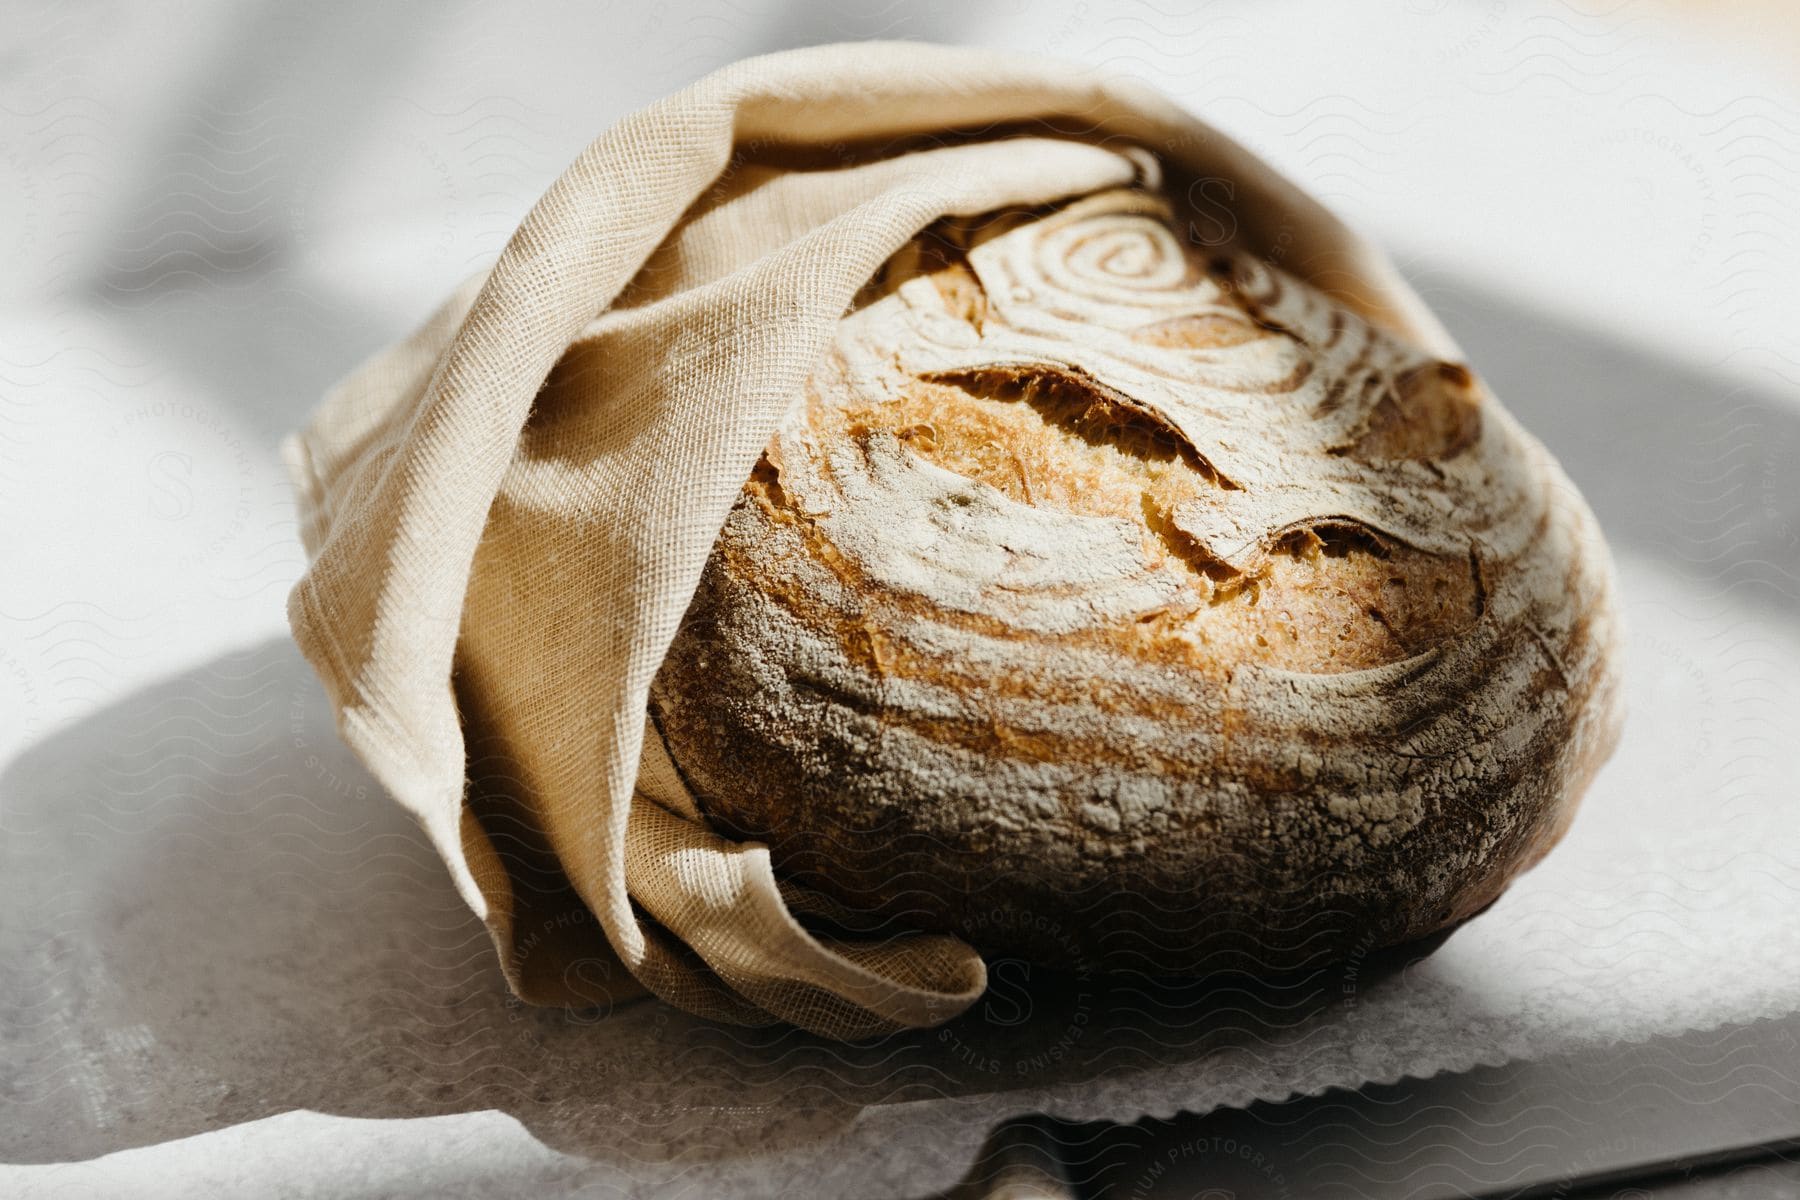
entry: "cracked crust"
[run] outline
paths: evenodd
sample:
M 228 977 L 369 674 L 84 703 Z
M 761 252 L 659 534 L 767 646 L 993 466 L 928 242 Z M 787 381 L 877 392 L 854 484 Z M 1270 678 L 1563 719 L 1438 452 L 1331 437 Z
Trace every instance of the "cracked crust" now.
M 1609 567 L 1593 520 L 1565 477 L 1461 364 L 1438 362 L 1254 259 L 1182 245 L 1159 197 L 1123 190 L 1048 210 L 941 224 L 916 241 L 867 289 L 730 513 L 651 695 L 651 715 L 704 814 L 733 835 L 767 841 L 779 870 L 876 924 L 959 932 L 985 951 L 1049 963 L 1184 972 L 1227 966 L 1289 968 L 1430 934 L 1479 911 L 1558 838 L 1618 727 Z M 980 915 L 1001 909 L 1048 917 L 1001 931 Z

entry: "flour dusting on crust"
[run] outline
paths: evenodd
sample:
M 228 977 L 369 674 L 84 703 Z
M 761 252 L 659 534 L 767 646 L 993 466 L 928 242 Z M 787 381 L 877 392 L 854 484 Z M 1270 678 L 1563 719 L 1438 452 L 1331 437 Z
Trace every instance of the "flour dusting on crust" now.
M 1061 933 L 1038 944 L 1025 929 L 985 948 L 1072 966 L 1096 962 L 1178 972 L 1223 964 L 1284 967 L 1428 934 L 1475 913 L 1554 842 L 1618 731 L 1610 568 L 1591 516 L 1562 472 L 1461 364 L 1439 362 L 1276 269 L 1223 248 L 1184 245 L 1161 197 L 1119 190 L 1042 213 L 944 225 L 926 272 L 897 270 L 850 315 L 729 519 L 651 697 L 655 723 L 709 820 L 770 844 L 780 869 L 876 920 L 983 936 L 972 915 L 996 904 L 1058 914 Z

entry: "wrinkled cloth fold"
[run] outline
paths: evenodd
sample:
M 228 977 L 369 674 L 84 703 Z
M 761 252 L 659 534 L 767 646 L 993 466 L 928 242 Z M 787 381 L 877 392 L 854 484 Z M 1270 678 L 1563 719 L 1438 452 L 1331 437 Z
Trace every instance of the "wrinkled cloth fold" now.
M 812 918 L 827 909 L 778 879 L 764 846 L 730 841 L 707 827 L 645 719 L 647 694 L 725 517 L 784 410 L 796 399 L 857 292 L 899 248 L 933 221 L 1139 183 L 1218 205 L 1239 243 L 1434 352 L 1454 354 L 1452 343 L 1380 253 L 1242 148 L 1139 83 L 1041 59 L 916 44 L 858 43 L 785 52 L 738 62 L 621 121 L 586 149 L 527 215 L 490 272 L 459 289 L 415 334 L 354 371 L 285 446 L 311 565 L 289 598 L 294 637 L 323 680 L 345 739 L 425 830 L 494 940 L 510 987 L 531 1003 L 607 1006 L 649 992 L 688 1011 L 739 1023 L 788 1022 L 829 1037 L 856 1038 L 947 1021 L 981 995 L 986 971 L 973 949 L 945 935 L 856 936 Z

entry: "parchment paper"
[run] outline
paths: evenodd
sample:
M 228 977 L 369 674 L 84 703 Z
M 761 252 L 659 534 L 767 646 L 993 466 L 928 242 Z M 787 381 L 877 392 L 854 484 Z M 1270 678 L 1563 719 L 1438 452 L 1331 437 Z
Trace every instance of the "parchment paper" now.
M 848 1048 L 788 1032 L 712 1026 L 654 1004 L 578 1016 L 518 1006 L 491 967 L 481 926 L 466 914 L 426 845 L 336 742 L 321 698 L 294 652 L 278 640 L 216 661 L 51 738 L 5 773 L 3 987 L 9 1110 L 1 1154 L 24 1160 L 83 1158 L 304 1107 L 358 1117 L 504 1112 L 545 1145 L 627 1175 L 697 1187 L 697 1171 L 737 1188 L 848 1171 L 864 1194 L 904 1194 L 952 1182 L 994 1120 L 1031 1110 L 1118 1121 L 1487 1063 L 1785 1012 L 1796 1005 L 1800 931 L 1792 778 L 1775 723 L 1800 671 L 1793 623 L 1628 550 L 1621 553 L 1633 633 L 1632 731 L 1562 847 L 1485 914 L 1410 966 L 1370 958 L 1276 987 L 1033 977 L 1019 964 L 1000 964 L 994 990 L 972 1016 L 943 1029 Z M 531 1172 L 574 1170 L 560 1159 L 532 1161 Z

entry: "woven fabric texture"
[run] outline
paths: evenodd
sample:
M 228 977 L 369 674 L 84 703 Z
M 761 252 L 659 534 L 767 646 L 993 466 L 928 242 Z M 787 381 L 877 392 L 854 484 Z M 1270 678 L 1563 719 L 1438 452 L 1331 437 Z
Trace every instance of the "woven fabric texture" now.
M 829 1037 L 856 1038 L 943 1022 L 970 1005 L 986 985 L 980 956 L 955 939 L 933 935 L 862 939 L 815 920 L 831 907 L 778 880 L 764 847 L 728 841 L 705 826 L 645 720 L 647 693 L 730 506 L 856 293 L 889 256 L 935 219 L 1063 198 L 1135 182 L 1229 200 L 1239 242 L 1426 347 L 1449 351 L 1449 340 L 1380 254 L 1252 155 L 1154 91 L 1128 80 L 1035 58 L 915 44 L 857 43 L 781 53 L 738 62 L 621 121 L 586 150 L 527 215 L 490 272 L 461 289 L 415 334 L 354 371 L 286 445 L 311 564 L 289 599 L 293 634 L 327 686 L 344 737 L 398 802 L 417 817 L 491 934 L 513 991 L 532 1003 L 603 1006 L 650 993 L 691 1012 L 738 1023 L 788 1022 Z

